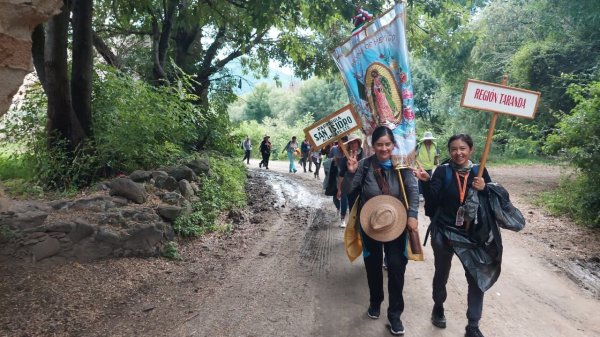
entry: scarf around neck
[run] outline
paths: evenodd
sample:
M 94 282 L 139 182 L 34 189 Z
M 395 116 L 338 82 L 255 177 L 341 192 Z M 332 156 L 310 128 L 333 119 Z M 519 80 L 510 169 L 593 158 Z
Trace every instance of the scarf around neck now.
M 459 166 L 452 161 L 449 161 L 450 166 L 457 172 L 460 174 L 465 174 L 471 171 L 473 164 L 471 160 L 467 160 L 469 161 L 463 166 Z
M 387 159 L 387 160 L 378 162 L 380 167 L 384 170 L 388 170 L 392 168 L 392 163 L 391 159 Z

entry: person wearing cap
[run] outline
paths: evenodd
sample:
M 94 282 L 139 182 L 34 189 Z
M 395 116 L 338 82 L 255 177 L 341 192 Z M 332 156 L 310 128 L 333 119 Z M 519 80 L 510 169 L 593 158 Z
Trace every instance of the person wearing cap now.
M 260 150 L 262 156 L 262 160 L 259 164 L 259 168 L 260 167 L 264 166 L 266 170 L 267 169 L 268 169 L 269 160 L 271 152 L 271 148 L 272 146 L 270 140 L 270 136 L 266 135 L 265 135 L 262 142 L 261 142 L 259 150 Z
M 358 225 L 363 245 L 363 257 L 367 275 L 370 302 L 367 312 L 368 318 L 377 319 L 380 315 L 380 306 L 384 299 L 382 262 L 384 250 L 388 260 L 388 283 L 389 305 L 387 311 L 390 332 L 394 335 L 402 335 L 405 331 L 401 318 L 404 308 L 403 290 L 406 265 L 408 261 L 406 254 L 408 231 L 416 231 L 418 226 L 417 218 L 419 205 L 417 180 L 410 169 L 395 169 L 391 155 L 395 146 L 395 139 L 391 130 L 385 126 L 379 126 L 372 132 L 371 141 L 375 154 L 358 162 L 358 153 L 350 154 L 347 160 L 347 172 L 343 179 L 352 179 L 348 193 L 351 198 L 359 198 L 358 213 Z M 408 210 L 403 206 L 408 203 Z
M 466 230 L 465 219 L 465 203 L 469 190 L 473 189 L 485 193 L 486 185 L 491 179 L 486 169 L 483 170 L 482 177 L 478 178 L 478 166 L 474 165 L 470 159 L 473 152 L 473 140 L 468 134 L 458 134 L 451 137 L 448 142 L 449 162 L 437 168 L 432 176 L 420 167 L 415 173 L 418 179 L 423 182 L 423 188 L 426 205 L 426 215 L 432 217 L 431 230 L 431 245 L 433 250 L 435 270 L 432 285 L 432 296 L 434 304 L 431 316 L 431 321 L 434 326 L 442 329 L 446 327 L 446 319 L 444 313 L 444 303 L 447 297 L 446 285 L 448 280 L 454 254 L 459 255 L 464 268 L 468 287 L 467 302 L 467 314 L 468 324 L 465 329 L 465 337 L 484 337 L 479 328 L 479 322 L 482 316 L 484 292 L 491 284 L 482 278 L 483 272 L 479 271 L 473 271 L 473 265 L 482 260 L 482 255 L 478 253 L 472 263 L 465 263 L 471 249 L 465 249 L 468 245 L 453 244 L 451 239 L 459 235 L 468 239 L 472 237 L 474 231 Z M 480 284 L 487 284 L 482 290 Z
M 346 228 L 346 223 L 345 219 L 347 210 L 352 207 L 356 198 L 350 199 L 342 188 L 342 184 L 344 183 L 344 177 L 347 171 L 347 158 L 343 154 L 343 149 L 342 152 L 342 157 L 339 159 L 338 164 L 337 197 L 338 200 L 346 200 L 347 207 L 341 209 L 340 216 L 340 228 Z M 363 158 L 362 151 L 362 141 L 359 136 L 354 135 L 350 135 L 347 141 L 341 145 L 345 147 L 348 154 L 357 154 L 357 160 L 359 161 Z
M 433 170 L 439 163 L 439 151 L 437 145 L 433 142 L 436 138 L 435 139 L 430 131 L 426 131 L 417 146 L 416 151 L 416 158 L 419 163 L 424 170 L 431 176 Z M 423 182 L 419 181 L 419 190 L 420 200 L 423 201 L 423 192 L 422 183 Z

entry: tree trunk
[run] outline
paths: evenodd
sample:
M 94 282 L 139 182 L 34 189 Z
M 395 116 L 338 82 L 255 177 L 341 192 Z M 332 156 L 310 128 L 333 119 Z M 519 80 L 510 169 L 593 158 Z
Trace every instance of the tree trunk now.
M 72 103 L 73 109 L 85 136 L 89 137 L 91 130 L 92 117 L 91 112 L 91 103 L 93 67 L 92 17 L 93 2 L 88 0 L 75 0 L 74 3 L 72 24 L 73 32 L 73 39 L 72 56 L 73 54 L 71 83 Z
M 67 140 L 67 144 L 68 150 L 73 150 L 82 138 L 81 131 L 73 111 L 69 84 L 68 71 L 67 49 L 69 16 L 70 13 L 68 4 L 66 1 L 62 9 L 62 13 L 52 18 L 48 23 L 47 36 L 45 48 L 45 67 L 48 92 L 48 118 L 47 122 L 48 142 L 49 147 L 55 146 L 57 140 L 62 139 Z
M 47 93 L 47 88 L 44 63 L 44 56 L 45 34 L 45 29 L 43 24 L 38 24 L 35 28 L 32 34 L 32 57 L 35 70 L 42 86 L 45 92 Z

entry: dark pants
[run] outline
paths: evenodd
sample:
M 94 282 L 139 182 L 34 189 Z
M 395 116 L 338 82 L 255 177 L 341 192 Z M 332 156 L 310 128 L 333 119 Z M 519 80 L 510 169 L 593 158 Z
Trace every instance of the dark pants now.
M 244 157 L 242 161 L 246 160 L 247 162 L 248 164 L 249 162 L 250 156 L 250 152 L 252 151 L 248 150 L 245 150 L 245 152 Z
M 314 177 L 319 177 L 319 171 L 321 166 L 321 162 L 318 160 L 311 160 L 311 163 L 314 163 L 315 167 Z
M 445 238 L 439 230 L 433 230 L 432 235 L 431 244 L 433 249 L 435 270 L 433 281 L 433 287 L 432 298 L 436 306 L 442 306 L 447 297 L 446 286 L 451 268 L 451 264 L 454 253 L 453 248 L 447 243 Z M 484 294 L 478 287 L 475 279 L 465 269 L 465 273 L 468 285 L 468 297 L 467 299 L 468 307 L 466 315 L 470 325 L 477 325 L 482 316 L 483 300 Z
M 303 168 L 304 172 L 307 172 L 306 168 L 306 164 L 308 160 L 308 157 L 309 153 L 307 152 L 303 152 L 302 155 L 301 160 L 300 158 L 299 163 Z
M 370 304 L 374 306 L 379 306 L 384 299 L 383 280 L 383 273 L 382 264 L 384 250 L 387 259 L 388 273 L 388 282 L 389 304 L 387 314 L 389 321 L 399 319 L 404 309 L 403 291 L 405 270 L 406 270 L 407 259 L 404 255 L 406 243 L 406 231 L 398 238 L 392 241 L 384 243 L 374 240 L 361 231 L 363 242 L 363 249 L 369 252 L 368 256 L 364 258 L 370 295 Z
M 419 194 L 422 195 L 423 193 L 423 189 L 422 184 L 424 183 L 420 180 L 418 180 L 418 182 Z M 428 176 L 432 177 L 432 174 L 433 170 L 424 170 L 430 175 Z
M 268 168 L 269 159 L 270 157 L 270 153 L 264 153 L 263 151 L 262 155 L 262 159 L 261 164 L 266 168 Z

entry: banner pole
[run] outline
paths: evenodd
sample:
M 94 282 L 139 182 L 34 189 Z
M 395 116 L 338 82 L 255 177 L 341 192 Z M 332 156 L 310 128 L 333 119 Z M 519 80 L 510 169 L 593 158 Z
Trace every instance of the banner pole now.
M 490 150 L 492 140 L 497 119 L 498 113 L 494 112 L 488 130 L 486 142 L 482 156 L 479 166 L 478 177 L 481 178 L 487 161 L 487 157 Z M 507 85 L 508 80 L 508 76 L 504 75 L 501 82 L 502 85 Z

